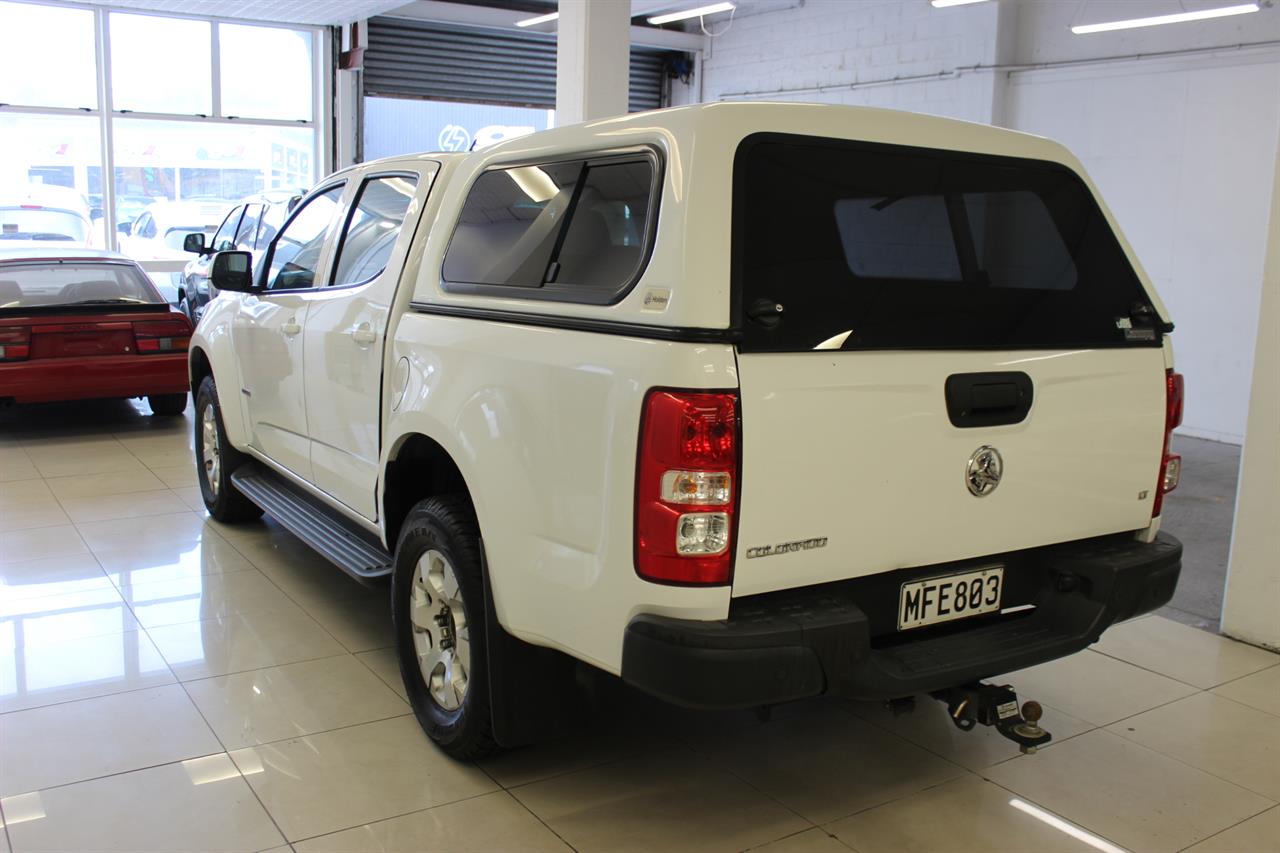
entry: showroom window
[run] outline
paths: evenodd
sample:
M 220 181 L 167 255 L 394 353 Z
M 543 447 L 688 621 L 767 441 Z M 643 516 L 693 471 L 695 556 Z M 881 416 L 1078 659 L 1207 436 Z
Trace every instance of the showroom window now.
M 4 163 L 0 163 L 0 195 L 0 208 L 39 205 L 67 211 L 68 237 L 71 244 L 122 251 L 144 264 L 168 299 L 176 299 L 184 264 L 192 258 L 171 235 L 202 230 L 209 239 L 233 207 L 269 190 L 304 193 L 325 170 L 321 161 L 323 102 L 318 84 L 324 29 L 223 22 L 215 18 L 165 15 L 48 5 L 24 0 L 0 0 L 0 33 L 59 33 L 59 51 L 50 52 L 40 39 L 14 37 L 0 54 L 0 138 L 6 139 Z M 18 231 L 0 236 L 0 248 L 18 246 Z

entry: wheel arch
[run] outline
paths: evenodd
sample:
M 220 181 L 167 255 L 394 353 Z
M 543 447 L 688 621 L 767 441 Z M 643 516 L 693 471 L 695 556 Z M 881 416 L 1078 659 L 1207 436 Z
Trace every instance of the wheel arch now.
M 451 454 L 441 443 L 422 433 L 414 432 L 400 436 L 391 449 L 383 472 L 381 508 L 387 548 L 394 549 L 406 516 L 416 503 L 432 496 L 456 493 L 464 495 L 474 511 L 475 503 L 468 482 Z
M 193 401 L 204 378 L 213 375 L 212 365 L 204 349 L 198 346 L 192 346 L 189 355 L 189 375 L 191 392 Z

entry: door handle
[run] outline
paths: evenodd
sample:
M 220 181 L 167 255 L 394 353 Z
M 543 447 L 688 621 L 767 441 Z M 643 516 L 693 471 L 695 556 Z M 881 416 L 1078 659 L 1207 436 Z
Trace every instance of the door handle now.
M 377 338 L 376 333 L 365 323 L 351 331 L 351 336 L 355 343 L 361 346 L 367 346 L 375 342 Z
M 300 333 L 302 326 L 294 320 L 290 320 L 281 325 L 281 331 L 285 336 L 292 337 Z

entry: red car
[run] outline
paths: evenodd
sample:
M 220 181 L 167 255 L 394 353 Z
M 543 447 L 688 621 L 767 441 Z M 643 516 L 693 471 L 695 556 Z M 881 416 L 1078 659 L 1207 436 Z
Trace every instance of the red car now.
M 90 250 L 63 250 L 53 253 L 46 249 L 0 250 L 0 403 L 27 403 L 102 398 L 145 397 L 156 415 L 180 415 L 186 408 L 188 387 L 187 352 L 192 325 L 185 315 L 168 305 L 142 269 L 132 260 L 114 253 Z

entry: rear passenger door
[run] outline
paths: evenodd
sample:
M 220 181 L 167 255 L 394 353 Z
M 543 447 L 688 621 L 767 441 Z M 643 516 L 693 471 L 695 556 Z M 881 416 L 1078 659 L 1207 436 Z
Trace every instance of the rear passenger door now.
M 305 391 L 314 482 L 320 489 L 369 520 L 377 519 L 376 494 L 380 448 L 380 413 L 385 335 L 405 256 L 437 166 L 430 162 L 413 171 L 373 174 L 364 177 L 347 212 L 334 251 L 326 286 L 311 298 L 304 331 Z

